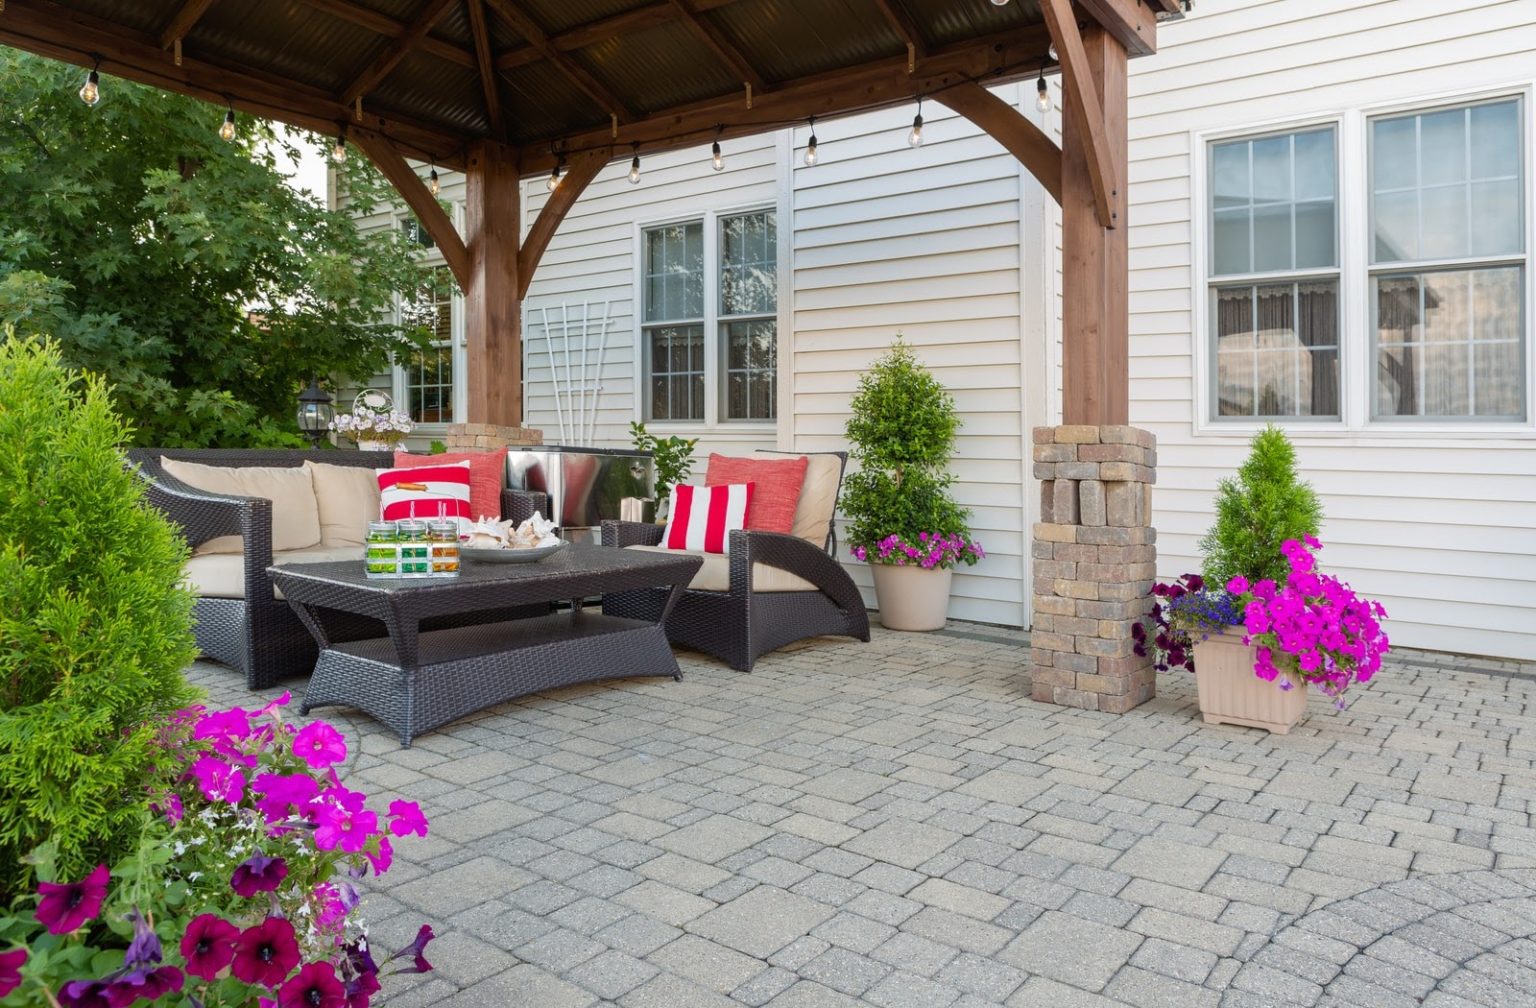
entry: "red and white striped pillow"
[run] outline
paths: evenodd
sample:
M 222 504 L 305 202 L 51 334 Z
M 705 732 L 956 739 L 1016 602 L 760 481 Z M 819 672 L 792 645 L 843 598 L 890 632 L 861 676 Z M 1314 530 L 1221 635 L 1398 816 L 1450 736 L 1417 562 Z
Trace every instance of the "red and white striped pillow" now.
M 713 553 L 728 553 L 729 531 L 744 529 L 746 516 L 755 484 L 743 483 L 705 487 L 677 484 L 671 491 L 671 508 L 662 543 L 669 549 L 696 550 Z
M 381 516 L 385 521 L 412 518 L 430 520 L 442 515 L 459 520 L 461 533 L 466 532 L 473 523 L 470 505 L 470 462 L 379 470 L 378 478 L 381 494 Z

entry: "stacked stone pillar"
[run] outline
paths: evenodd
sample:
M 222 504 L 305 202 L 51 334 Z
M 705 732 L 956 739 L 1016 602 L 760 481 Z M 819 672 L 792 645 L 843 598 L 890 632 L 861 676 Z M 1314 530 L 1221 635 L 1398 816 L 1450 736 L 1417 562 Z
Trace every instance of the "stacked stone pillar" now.
M 450 424 L 442 440 L 449 451 L 504 449 L 511 446 L 529 446 L 542 444 L 542 430 L 480 423 Z
M 1149 592 L 1156 574 L 1155 530 L 1151 525 L 1151 488 L 1155 481 L 1156 456 L 1154 435 L 1135 427 L 1067 425 L 1034 429 L 1034 474 L 1041 487 L 1041 522 L 1033 527 L 1033 700 L 1114 713 L 1125 713 L 1156 695 L 1151 658 L 1134 655 L 1132 629 L 1150 610 Z

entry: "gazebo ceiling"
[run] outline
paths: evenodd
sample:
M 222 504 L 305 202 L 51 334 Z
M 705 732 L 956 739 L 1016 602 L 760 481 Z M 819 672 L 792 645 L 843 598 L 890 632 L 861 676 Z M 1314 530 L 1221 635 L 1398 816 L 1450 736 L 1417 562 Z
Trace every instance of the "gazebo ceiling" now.
M 1037 0 L 1017 0 L 1000 7 L 986 0 L 58 0 L 0 1 L 0 42 L 89 67 L 99 57 L 103 74 L 138 80 L 325 133 L 348 129 L 379 134 L 406 155 L 462 168 L 470 144 L 490 140 L 516 148 L 521 173 L 547 171 L 559 154 L 660 149 L 775 128 L 813 115 L 832 116 L 905 101 L 965 82 L 998 83 L 1036 74 L 1047 61 L 1048 35 Z M 1079 20 L 1100 22 L 1135 55 L 1151 51 L 1157 18 L 1177 15 L 1180 0 L 1077 0 Z

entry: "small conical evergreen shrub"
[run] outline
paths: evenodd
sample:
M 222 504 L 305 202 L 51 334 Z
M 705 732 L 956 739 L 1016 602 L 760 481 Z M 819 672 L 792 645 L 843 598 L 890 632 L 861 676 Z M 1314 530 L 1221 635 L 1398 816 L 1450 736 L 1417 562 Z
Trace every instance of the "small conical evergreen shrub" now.
M 191 595 L 179 585 L 186 549 L 165 519 L 145 505 L 143 482 L 126 468 L 118 448 L 128 431 L 111 409 L 106 385 L 100 378 L 67 371 L 55 346 L 6 334 L 0 345 L 0 907 L 31 886 L 30 869 L 22 858 L 46 840 L 58 846 L 55 863 L 60 879 L 79 879 L 100 861 L 110 863 L 137 846 L 153 773 L 155 734 L 170 713 L 194 699 L 181 671 L 196 655 L 191 634 Z
M 1235 575 L 1242 575 L 1254 582 L 1265 578 L 1284 583 L 1290 568 L 1280 549 L 1284 541 L 1317 534 L 1322 518 L 1321 504 L 1312 487 L 1297 476 L 1294 448 L 1283 431 L 1271 424 L 1252 438 L 1249 455 L 1234 477 L 1220 480 L 1215 507 L 1215 523 L 1198 544 L 1204 556 L 1203 576 L 1214 587 L 1222 587 Z

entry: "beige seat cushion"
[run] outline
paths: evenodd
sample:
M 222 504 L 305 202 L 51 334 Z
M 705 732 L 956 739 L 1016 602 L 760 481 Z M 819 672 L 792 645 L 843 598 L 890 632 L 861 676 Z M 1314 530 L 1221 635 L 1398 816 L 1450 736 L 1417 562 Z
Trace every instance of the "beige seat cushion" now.
M 274 551 L 302 549 L 317 545 L 321 538 L 319 512 L 310 470 L 303 467 L 266 467 L 212 466 L 161 457 L 161 465 L 167 474 L 191 486 L 217 494 L 266 498 L 272 502 L 272 538 Z M 193 550 L 193 556 L 212 554 L 239 554 L 243 549 L 242 536 L 221 536 L 198 545 Z
M 726 591 L 730 589 L 729 555 L 687 550 L 670 550 L 662 546 L 648 546 L 640 545 L 626 548 L 642 551 L 675 554 L 683 553 L 703 558 L 703 564 L 689 584 L 690 589 L 712 591 Z M 784 570 L 757 562 L 752 568 L 753 592 L 818 591 L 816 585 Z
M 792 534 L 811 542 L 819 548 L 825 549 L 835 511 L 843 461 L 834 454 L 807 452 L 808 465 L 797 505 Z M 786 457 L 785 453 L 760 451 L 753 454 L 781 458 Z
M 244 599 L 244 557 L 240 554 L 204 554 L 192 556 L 185 567 L 185 577 L 195 594 L 201 597 Z M 362 548 L 358 545 L 319 547 L 274 553 L 273 562 L 278 565 L 292 563 L 349 560 L 362 564 Z M 274 598 L 282 599 L 282 593 L 274 587 Z
M 304 466 L 311 472 L 321 532 L 319 543 L 321 547 L 348 545 L 361 546 L 365 541 L 368 522 L 379 520 L 381 495 L 377 477 L 378 470 L 366 467 L 336 465 L 305 460 Z

